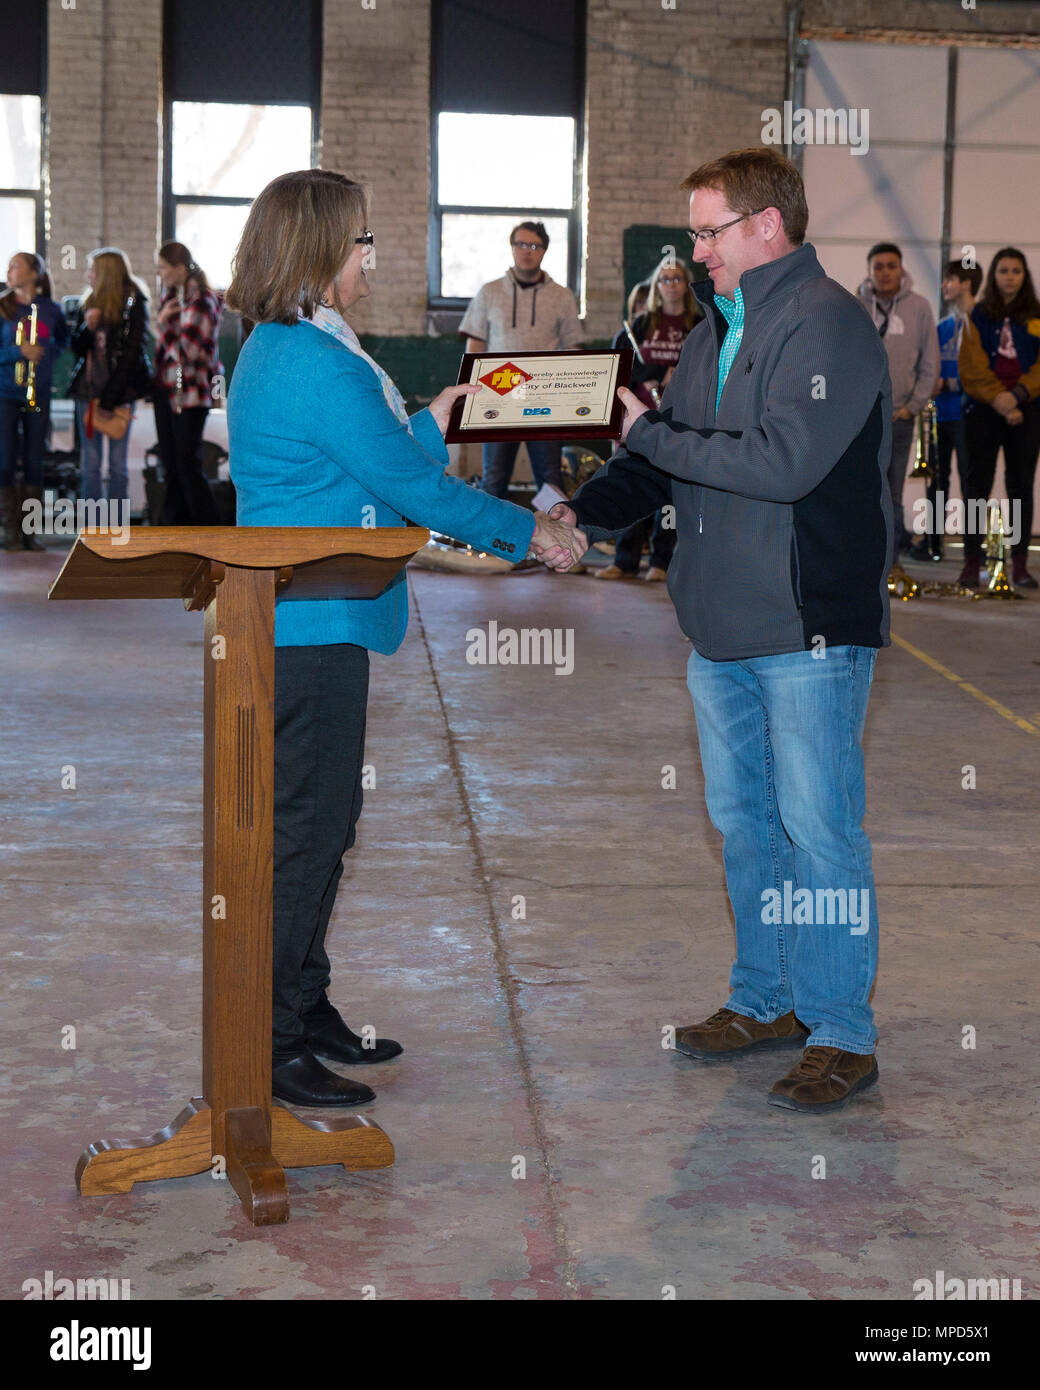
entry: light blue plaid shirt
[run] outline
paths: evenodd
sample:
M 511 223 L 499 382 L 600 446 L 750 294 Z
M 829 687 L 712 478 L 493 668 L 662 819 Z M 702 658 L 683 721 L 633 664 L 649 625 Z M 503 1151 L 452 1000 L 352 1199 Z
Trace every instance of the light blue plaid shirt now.
M 718 366 L 718 380 L 716 400 L 717 413 L 724 385 L 730 369 L 741 345 L 744 325 L 744 306 L 742 291 L 737 287 L 733 301 L 717 294 L 714 297 L 714 302 L 727 321 L 728 329 L 721 347 Z

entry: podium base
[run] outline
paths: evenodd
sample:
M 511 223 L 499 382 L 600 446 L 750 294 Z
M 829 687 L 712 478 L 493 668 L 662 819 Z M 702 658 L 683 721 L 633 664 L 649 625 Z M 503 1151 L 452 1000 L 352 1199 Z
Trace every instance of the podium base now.
M 268 1135 L 262 1110 L 254 1107 L 229 1110 L 225 1116 L 228 1153 L 223 1156 L 227 1174 L 249 1220 L 255 1225 L 278 1224 L 289 1220 L 290 1208 L 285 1169 L 340 1164 L 348 1171 L 392 1166 L 394 1147 L 383 1129 L 360 1115 L 340 1116 L 330 1120 L 306 1121 L 278 1105 L 271 1110 L 271 1127 Z M 170 1125 L 143 1140 L 98 1140 L 82 1152 L 75 1172 L 78 1191 L 85 1197 L 129 1192 L 136 1182 L 185 1177 L 213 1170 L 214 1158 L 211 1140 L 213 1113 L 206 1099 L 195 1096 Z

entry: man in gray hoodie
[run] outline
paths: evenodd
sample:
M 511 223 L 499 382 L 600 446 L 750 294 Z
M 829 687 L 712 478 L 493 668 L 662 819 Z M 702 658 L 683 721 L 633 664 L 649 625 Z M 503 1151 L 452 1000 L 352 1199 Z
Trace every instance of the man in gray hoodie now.
M 689 334 L 658 411 L 623 389 L 625 445 L 572 498 L 549 511 L 598 541 L 670 504 L 675 507 L 677 543 L 667 582 L 682 628 L 693 644 L 686 675 L 695 713 L 709 816 L 720 833 L 737 946 L 727 1003 L 703 1022 L 676 1029 L 676 1050 L 709 1063 L 773 1047 L 805 1046 L 801 1059 L 769 1092 L 769 1104 L 807 1112 L 833 1111 L 877 1080 L 876 1032 L 869 997 L 876 970 L 878 927 L 869 841 L 864 830 L 865 778 L 861 739 L 877 649 L 889 643 L 888 562 L 892 510 L 885 472 L 891 451 L 891 393 L 886 358 L 878 336 L 856 299 L 826 275 L 805 235 L 808 213 L 799 171 L 774 149 L 753 146 L 702 165 L 686 179 L 695 258 L 710 276 L 693 287 L 706 315 Z
M 939 373 L 940 353 L 934 316 L 926 299 L 912 289 L 912 279 L 903 268 L 901 249 L 893 243 L 877 243 L 868 254 L 868 275 L 857 292 L 872 318 L 883 341 L 888 358 L 892 392 L 892 451 L 888 473 L 894 515 L 893 561 L 899 550 L 910 547 L 912 536 L 905 524 L 902 497 L 915 421 L 934 392 Z
M 501 279 L 484 284 L 472 299 L 458 329 L 466 338 L 466 352 L 565 350 L 581 347 L 583 336 L 574 295 L 567 287 L 556 283 L 540 266 L 549 244 L 548 232 L 541 221 L 524 221 L 512 229 L 510 241 L 514 264 Z M 520 442 L 502 441 L 483 445 L 483 490 L 497 497 L 506 498 Z M 561 443 L 542 439 L 526 442 L 536 486 L 549 482 L 561 491 Z

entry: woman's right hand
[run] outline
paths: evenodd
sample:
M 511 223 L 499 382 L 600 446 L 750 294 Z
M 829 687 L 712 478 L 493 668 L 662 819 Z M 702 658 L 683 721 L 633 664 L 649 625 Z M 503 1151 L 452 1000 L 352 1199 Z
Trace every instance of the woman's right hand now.
M 33 344 L 22 342 L 19 346 L 22 356 L 29 361 L 34 363 L 38 363 L 44 355 L 46 349 L 44 343 L 40 342 Z
M 455 401 L 461 397 L 477 393 L 484 388 L 478 383 L 451 386 L 444 389 L 431 401 L 428 408 L 442 436 L 444 436 Z
M 1006 417 L 1013 411 L 1018 408 L 1018 401 L 1015 395 L 1009 391 L 1001 391 L 993 400 L 992 405 L 995 410 Z
M 555 519 L 536 511 L 536 526 L 530 544 L 538 559 L 552 569 L 569 569 L 580 560 L 588 548 L 588 539 L 582 531 L 574 528 L 557 513 Z M 560 504 L 555 504 L 552 510 L 556 511 Z M 568 509 L 570 516 L 575 515 Z
M 87 329 L 93 332 L 98 328 L 101 316 L 99 308 L 94 307 L 86 309 L 84 317 L 84 322 Z

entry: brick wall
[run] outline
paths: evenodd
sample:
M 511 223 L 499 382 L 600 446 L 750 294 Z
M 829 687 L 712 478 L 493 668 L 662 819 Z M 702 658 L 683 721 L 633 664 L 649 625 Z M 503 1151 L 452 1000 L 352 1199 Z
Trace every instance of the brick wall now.
M 160 126 L 161 0 L 80 0 L 75 9 L 64 9 L 61 0 L 49 0 L 49 48 L 45 166 L 48 172 L 48 256 L 57 293 L 74 293 L 83 288 L 87 254 L 101 245 L 117 244 L 127 252 L 134 270 L 152 285 L 160 227 Z
M 975 0 L 975 8 L 967 8 L 953 0 L 803 0 L 802 25 L 808 32 L 823 26 L 848 32 L 892 31 L 917 33 L 921 36 L 955 36 L 963 42 L 995 40 L 1003 42 L 1004 36 L 1022 34 L 1040 36 L 1040 4 L 1003 4 L 996 0 Z
M 697 164 L 733 148 L 758 142 L 761 130 L 760 110 L 783 100 L 786 58 L 784 12 L 781 0 L 676 0 L 675 10 L 644 0 L 589 0 L 587 56 L 588 192 L 586 331 L 597 338 L 616 331 L 622 284 L 622 231 L 633 223 L 685 225 L 688 199 L 676 186 Z
M 378 233 L 372 297 L 351 319 L 359 332 L 400 335 L 425 332 L 430 127 L 429 122 L 429 0 L 375 0 L 375 9 L 364 9 L 360 0 L 326 0 L 322 87 L 321 164 L 368 183 L 372 192 L 372 222 Z

